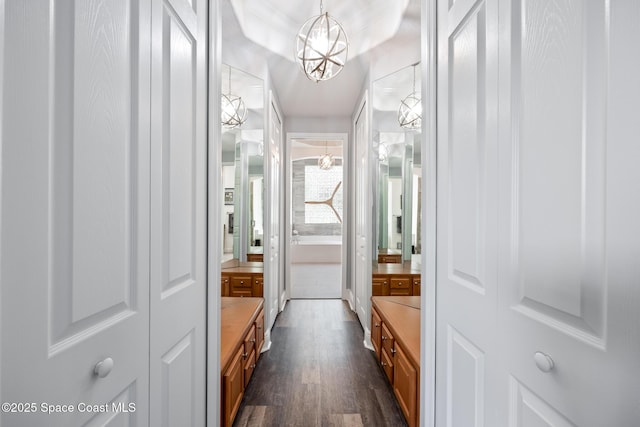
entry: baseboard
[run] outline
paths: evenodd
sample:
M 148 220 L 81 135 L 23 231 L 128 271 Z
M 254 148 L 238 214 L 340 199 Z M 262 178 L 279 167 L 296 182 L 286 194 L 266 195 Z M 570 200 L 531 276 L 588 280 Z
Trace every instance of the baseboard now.
M 351 310 L 351 311 L 356 312 L 355 308 L 352 291 L 349 289 L 345 289 L 343 293 L 343 300 L 347 301 Z
M 272 343 L 272 342 L 270 338 L 270 330 L 269 330 L 265 332 L 265 333 L 263 346 L 261 352 L 262 353 L 267 351 L 270 350 Z
M 371 333 L 369 328 L 365 328 L 364 331 L 364 339 L 363 343 L 364 347 L 372 351 L 374 351 L 374 349 L 371 342 Z

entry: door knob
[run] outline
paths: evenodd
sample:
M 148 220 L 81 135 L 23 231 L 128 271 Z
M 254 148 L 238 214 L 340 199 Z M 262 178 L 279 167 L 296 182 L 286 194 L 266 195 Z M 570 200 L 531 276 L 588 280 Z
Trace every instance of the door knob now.
M 546 373 L 551 371 L 554 367 L 554 362 L 552 358 L 548 355 L 539 351 L 534 354 L 534 358 L 536 365 L 541 371 Z
M 99 378 L 103 378 L 107 376 L 110 373 L 114 366 L 114 362 L 113 359 L 109 357 L 97 363 L 94 368 L 94 374 L 98 376 Z

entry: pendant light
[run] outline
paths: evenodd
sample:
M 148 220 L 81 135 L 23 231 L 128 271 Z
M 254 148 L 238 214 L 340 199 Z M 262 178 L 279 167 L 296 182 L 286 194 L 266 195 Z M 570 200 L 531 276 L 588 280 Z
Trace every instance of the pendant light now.
M 406 129 L 410 129 L 412 130 L 419 129 L 421 126 L 422 105 L 420 96 L 416 91 L 416 67 L 419 63 L 413 64 L 413 88 L 411 93 L 401 101 L 398 111 L 398 121 L 400 126 Z
M 332 155 L 328 153 L 327 143 L 325 140 L 325 154 L 320 156 L 318 160 L 318 167 L 323 170 L 327 170 L 332 168 L 335 164 L 335 160 Z
M 296 43 L 296 58 L 303 71 L 308 78 L 317 82 L 331 79 L 337 75 L 343 68 L 347 60 L 348 46 L 348 39 L 341 25 L 327 13 L 323 11 L 323 1 L 320 0 L 320 15 L 308 19 L 298 32 Z
M 241 97 L 231 94 L 231 67 L 229 67 L 229 78 L 228 93 L 221 96 L 221 122 L 223 126 L 230 129 L 238 127 L 242 125 L 246 121 L 247 111 L 245 104 L 241 98 Z

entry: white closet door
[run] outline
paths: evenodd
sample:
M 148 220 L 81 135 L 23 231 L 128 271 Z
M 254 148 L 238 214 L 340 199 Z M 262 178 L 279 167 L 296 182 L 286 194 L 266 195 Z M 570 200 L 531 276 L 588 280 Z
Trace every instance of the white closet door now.
M 525 0 L 501 3 L 500 20 L 504 24 L 501 36 L 500 161 L 500 221 L 499 324 L 504 346 L 504 381 L 508 382 L 509 424 L 516 426 L 604 426 L 640 425 L 640 380 L 640 342 L 637 329 L 640 308 L 639 269 L 634 259 L 640 259 L 638 232 L 640 169 L 628 159 L 639 159 L 638 126 L 640 76 L 637 72 L 640 7 L 637 1 L 573 0 L 546 2 Z M 535 353 L 544 365 L 546 354 L 555 364 L 549 373 L 536 366 Z M 635 112 L 634 118 L 620 119 L 627 109 Z
M 637 425 L 640 420 L 639 394 L 640 350 L 637 332 L 640 291 L 637 285 L 639 249 L 638 245 L 640 202 L 636 189 L 640 180 L 640 169 L 634 163 L 640 156 L 637 140 L 640 84 L 638 47 L 640 4 L 634 1 L 577 1 L 443 0 L 438 3 L 438 152 L 437 391 L 437 424 L 453 426 L 568 426 Z
M 150 1 L 85 1 L 6 0 L 0 10 L 3 50 L 2 88 L 1 311 L 0 401 L 35 404 L 31 413 L 1 413 L 1 424 L 5 426 L 148 425 L 149 237 L 149 115 Z M 73 413 L 45 414 L 42 404 L 73 405 Z M 113 367 L 103 379 L 94 374 L 94 365 L 107 359 L 113 360 Z M 85 412 L 86 405 L 106 405 L 90 409 L 109 412 Z
M 265 334 L 265 344 L 268 349 L 270 345 L 270 331 L 275 321 L 278 311 L 279 294 L 282 288 L 282 271 L 280 253 L 281 243 L 280 238 L 281 208 L 283 201 L 281 197 L 282 192 L 281 175 L 283 137 L 281 114 L 272 93 L 270 95 L 269 118 L 269 131 L 267 177 L 268 191 L 267 232 L 269 244 L 266 250 L 266 258 L 265 271 L 266 275 L 265 286 L 265 311 L 266 315 Z
M 354 121 L 355 137 L 355 157 L 356 161 L 355 182 L 355 209 L 356 215 L 355 228 L 355 263 L 354 267 L 355 275 L 354 292 L 356 312 L 365 332 L 365 342 L 370 341 L 370 324 L 369 313 L 371 289 L 371 248 L 370 244 L 371 228 L 371 190 L 369 178 L 369 146 L 369 126 L 367 97 L 365 96 L 359 105 Z
M 151 135 L 151 231 L 151 286 L 150 309 L 151 313 L 150 362 L 150 426 L 201 426 L 205 424 L 206 356 L 206 158 L 206 94 L 207 2 L 203 0 L 158 0 L 153 3 L 152 54 Z
M 507 411 L 504 401 L 506 386 L 499 377 L 500 337 L 496 331 L 497 309 L 497 170 L 497 0 L 458 0 L 454 3 L 444 0 L 438 3 L 438 106 L 437 300 L 436 411 L 437 424 L 459 427 L 505 425 L 499 411 Z

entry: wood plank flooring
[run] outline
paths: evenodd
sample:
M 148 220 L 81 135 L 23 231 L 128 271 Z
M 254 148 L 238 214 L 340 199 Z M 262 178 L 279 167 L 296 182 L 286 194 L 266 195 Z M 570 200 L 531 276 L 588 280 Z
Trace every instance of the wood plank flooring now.
M 277 319 L 271 334 L 272 346 L 270 350 L 262 354 L 247 389 L 234 426 L 407 426 L 390 387 L 377 363 L 374 353 L 363 347 L 363 331 L 355 316 L 341 300 L 290 300 Z

